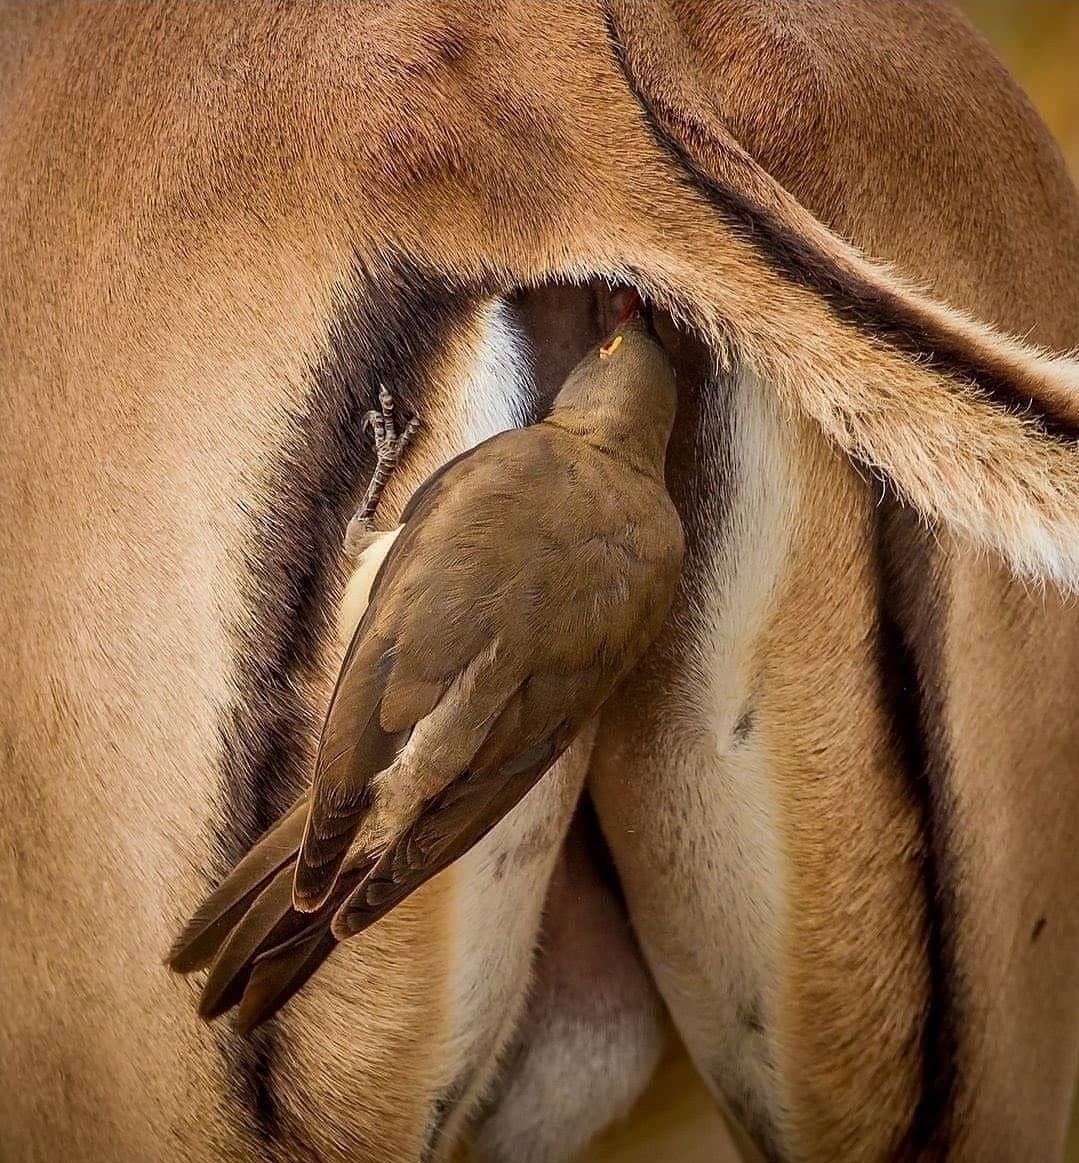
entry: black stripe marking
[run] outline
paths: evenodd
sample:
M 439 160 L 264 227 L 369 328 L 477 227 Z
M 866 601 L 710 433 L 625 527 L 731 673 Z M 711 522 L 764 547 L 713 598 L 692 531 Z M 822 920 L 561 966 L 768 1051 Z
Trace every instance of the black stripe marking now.
M 889 498 L 890 522 L 882 505 L 878 530 L 880 679 L 892 715 L 894 740 L 913 796 L 920 807 L 925 848 L 921 857 L 926 899 L 926 948 L 931 989 L 920 1034 L 923 1066 L 921 1091 L 896 1159 L 944 1159 L 950 1141 L 956 1088 L 958 1045 L 953 944 L 947 923 L 956 910 L 945 876 L 948 764 L 942 702 L 944 677 L 940 640 L 942 601 L 931 580 L 924 538 L 916 516 Z M 719 214 L 734 236 L 754 247 L 765 262 L 782 277 L 819 295 L 838 318 L 922 361 L 939 373 L 972 381 L 999 406 L 1038 424 L 1047 436 L 1071 441 L 1079 437 L 1079 429 L 1053 414 L 1038 415 L 995 368 L 974 364 L 949 335 L 931 335 L 903 300 L 858 281 L 769 212 L 740 193 L 717 183 L 661 124 L 652 105 L 638 87 L 612 14 L 606 13 L 612 53 L 655 138 Z M 899 544 L 898 529 L 909 526 L 907 537 Z
M 215 873 L 223 876 L 287 807 L 310 778 L 316 709 L 303 705 L 297 692 L 319 664 L 321 645 L 331 632 L 333 604 L 343 581 L 341 544 L 345 528 L 375 465 L 372 443 L 362 430 L 363 414 L 376 407 L 380 382 L 389 388 L 404 413 L 422 413 L 429 370 L 447 333 L 476 311 L 477 296 L 439 275 L 402 262 L 385 262 L 376 274 L 358 267 L 355 282 L 330 329 L 330 355 L 313 371 L 311 389 L 285 444 L 275 455 L 265 502 L 250 511 L 251 534 L 240 564 L 247 616 L 233 628 L 237 696 L 221 725 L 222 807 L 216 825 Z M 244 1039 L 225 1029 L 219 1036 L 231 1089 L 229 1108 L 268 1161 L 304 1154 L 298 1127 L 287 1126 L 274 1090 L 277 1041 L 272 1022 Z
M 919 812 L 922 848 L 919 854 L 925 901 L 925 941 L 929 990 L 921 1031 L 922 1089 L 896 1159 L 927 1161 L 947 1158 L 953 1127 L 959 1044 L 957 993 L 958 977 L 952 928 L 957 909 L 949 875 L 950 761 L 944 711 L 946 680 L 942 638 L 946 596 L 918 515 L 890 497 L 875 510 L 879 681 L 891 722 L 891 736 L 910 795 Z
M 466 1066 L 452 1083 L 433 1099 L 428 1115 L 428 1124 L 426 1129 L 418 1163 L 430 1163 L 445 1145 L 444 1141 L 446 1128 L 471 1086 L 476 1070 L 471 1066 Z
M 884 287 L 875 286 L 840 266 L 810 241 L 792 229 L 771 210 L 755 202 L 735 188 L 718 183 L 663 124 L 654 104 L 639 87 L 613 14 L 608 9 L 604 17 L 613 57 L 659 145 L 669 154 L 700 195 L 715 209 L 733 236 L 754 247 L 763 261 L 788 282 L 807 288 L 822 298 L 839 319 L 854 326 L 866 336 L 919 359 L 919 363 L 941 375 L 974 384 L 994 405 L 1036 427 L 1044 437 L 1071 444 L 1079 440 L 1079 422 L 1051 411 L 1045 402 L 1023 393 L 1001 361 L 979 360 L 950 330 L 931 326 L 905 299 Z M 675 122 L 680 118 L 676 110 L 665 110 Z M 696 132 L 706 132 L 699 124 Z

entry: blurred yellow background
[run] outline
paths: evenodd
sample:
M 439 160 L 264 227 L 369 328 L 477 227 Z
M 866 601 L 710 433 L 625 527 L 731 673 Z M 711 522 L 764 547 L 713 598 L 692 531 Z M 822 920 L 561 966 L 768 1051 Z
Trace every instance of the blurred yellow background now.
M 1079 4 L 1069 0 L 968 0 L 960 5 L 1021 82 L 1060 143 L 1074 175 L 1079 177 Z
M 1079 0 L 967 0 L 961 5 L 1025 88 L 1058 139 L 1074 175 L 1079 179 Z M 588 1155 L 587 1163 L 726 1163 L 732 1158 L 728 1134 L 684 1056 L 672 1049 L 671 1055 L 658 1072 L 654 1083 L 628 1121 L 611 1129 Z M 1065 1163 L 1079 1163 L 1079 1112 L 1077 1108 Z

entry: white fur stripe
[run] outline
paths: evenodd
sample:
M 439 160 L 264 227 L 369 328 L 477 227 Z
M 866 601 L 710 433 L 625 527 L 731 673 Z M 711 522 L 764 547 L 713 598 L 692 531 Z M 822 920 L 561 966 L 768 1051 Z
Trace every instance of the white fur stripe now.
M 482 311 L 479 321 L 479 337 L 472 366 L 460 384 L 457 420 L 461 452 L 496 434 L 524 423 L 525 406 L 532 380 L 531 359 L 525 340 L 503 299 L 493 299 Z

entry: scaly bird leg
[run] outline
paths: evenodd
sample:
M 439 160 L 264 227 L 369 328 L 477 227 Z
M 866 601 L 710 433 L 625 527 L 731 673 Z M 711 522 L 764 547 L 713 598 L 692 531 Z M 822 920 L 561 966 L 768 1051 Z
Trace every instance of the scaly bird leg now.
M 394 403 L 392 395 L 384 385 L 379 386 L 379 410 L 368 411 L 363 418 L 363 427 L 372 431 L 377 460 L 375 469 L 360 506 L 348 525 L 345 536 L 345 551 L 354 557 L 359 557 L 370 542 L 371 537 L 375 532 L 373 518 L 383 491 L 407 446 L 420 424 L 417 416 L 410 418 L 402 432 L 397 432 L 394 416 Z

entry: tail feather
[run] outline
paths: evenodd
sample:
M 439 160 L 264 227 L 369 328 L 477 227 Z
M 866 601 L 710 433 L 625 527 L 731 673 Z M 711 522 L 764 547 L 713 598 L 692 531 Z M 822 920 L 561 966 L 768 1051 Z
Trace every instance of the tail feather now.
M 280 870 L 222 944 L 205 983 L 199 1007 L 200 1016 L 209 1022 L 239 1004 L 241 1027 L 249 1029 L 271 1016 L 309 977 L 337 943 L 330 930 L 332 918 L 344 900 L 354 891 L 372 867 L 368 864 L 342 872 L 332 897 L 315 914 L 296 911 L 292 904 L 293 867 L 291 863 Z
M 221 946 L 213 963 L 200 1000 L 199 1014 L 207 1020 L 212 1020 L 238 1003 L 248 982 L 253 961 L 262 949 L 275 946 L 290 937 L 286 931 L 289 915 L 292 911 L 292 868 L 288 866 L 279 871 L 231 931 Z
M 306 982 L 327 958 L 339 942 L 330 929 L 329 918 L 320 914 L 317 921 L 309 924 L 296 938 L 261 955 L 254 962 L 238 1011 L 238 1027 L 241 1032 L 248 1032 L 276 1013 Z
M 206 966 L 213 960 L 222 944 L 264 888 L 268 880 L 295 857 L 302 836 L 309 798 L 304 794 L 293 806 L 256 844 L 192 916 L 169 950 L 166 962 L 176 972 L 188 973 Z

